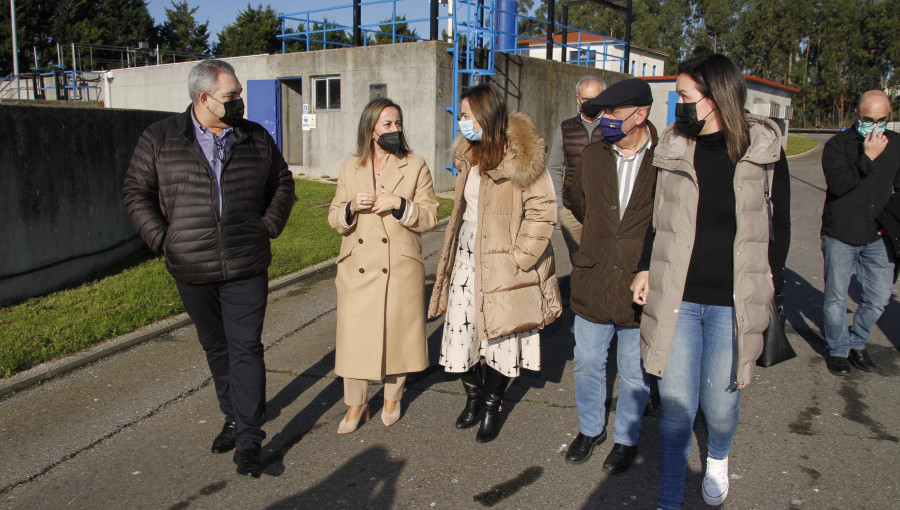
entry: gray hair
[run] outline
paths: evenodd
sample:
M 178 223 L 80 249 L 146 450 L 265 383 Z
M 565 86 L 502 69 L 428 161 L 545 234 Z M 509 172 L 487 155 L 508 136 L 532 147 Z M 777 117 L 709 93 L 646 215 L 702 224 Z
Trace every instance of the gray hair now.
M 606 83 L 603 79 L 593 75 L 583 75 L 579 80 L 575 86 L 576 96 L 580 91 L 580 87 L 584 84 L 591 81 L 599 83 L 604 90 L 608 87 Z
M 193 103 L 197 103 L 201 92 L 213 93 L 219 74 L 226 72 L 236 77 L 234 68 L 229 63 L 219 60 L 210 59 L 203 61 L 190 70 L 188 78 L 188 86 L 190 98 Z

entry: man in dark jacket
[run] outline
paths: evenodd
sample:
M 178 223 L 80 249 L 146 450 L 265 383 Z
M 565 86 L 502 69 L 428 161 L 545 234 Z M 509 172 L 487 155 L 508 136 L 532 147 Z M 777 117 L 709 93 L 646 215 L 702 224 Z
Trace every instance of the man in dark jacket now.
M 257 478 L 261 475 L 260 445 L 266 434 L 260 429 L 265 419 L 265 369 L 261 336 L 268 292 L 267 269 L 271 262 L 270 239 L 279 236 L 286 223 L 295 199 L 292 175 L 271 136 L 260 125 L 243 119 L 242 88 L 231 65 L 223 61 L 207 60 L 191 69 L 187 82 L 192 103 L 186 111 L 147 127 L 138 142 L 126 174 L 123 193 L 125 207 L 145 242 L 155 251 L 164 252 L 167 268 L 175 279 L 183 303 L 195 326 L 212 374 L 221 411 L 226 416 L 223 428 L 212 444 L 212 453 L 225 453 L 237 447 L 234 456 L 238 474 Z
M 549 153 L 548 168 L 555 188 L 558 212 L 558 222 L 569 252 L 570 260 L 578 249 L 581 240 L 582 226 L 574 217 L 566 205 L 572 180 L 583 149 L 588 144 L 601 138 L 598 120 L 600 115 L 588 116 L 583 113 L 582 104 L 598 95 L 607 87 L 603 80 L 593 75 L 585 75 L 577 83 L 575 89 L 576 93 L 575 97 L 578 114 L 574 117 L 564 120 L 557 129 Z
M 652 97 L 649 85 L 641 79 L 629 79 L 614 84 L 582 107 L 588 116 L 602 110 L 600 124 L 604 139 L 586 146 L 576 171 L 569 195 L 571 212 L 583 225 L 581 245 L 573 258 L 571 281 L 571 306 L 575 315 L 575 396 L 581 430 L 565 455 L 568 462 L 579 464 L 590 457 L 593 447 L 605 440 L 606 367 L 608 351 L 613 338 L 617 337 L 617 369 L 621 377 L 615 424 L 614 447 L 603 465 L 603 470 L 613 474 L 627 470 L 635 459 L 643 414 L 650 394 L 650 378 L 642 369 L 640 354 L 640 307 L 632 302 L 631 285 L 652 215 L 656 171 L 653 165 L 653 153 L 658 134 L 648 118 Z
M 887 204 L 893 191 L 900 188 L 900 135 L 885 129 L 892 109 L 888 96 L 880 90 L 871 90 L 861 96 L 857 109 L 857 120 L 852 127 L 835 135 L 826 144 L 821 158 L 826 180 L 827 190 L 822 219 L 822 247 L 824 258 L 825 287 L 823 309 L 824 334 L 829 353 L 827 366 L 834 375 L 848 375 L 851 365 L 867 373 L 877 369 L 864 347 L 873 328 L 891 297 L 895 257 L 876 220 Z M 855 271 L 862 290 L 862 298 L 848 330 L 846 304 L 851 276 Z

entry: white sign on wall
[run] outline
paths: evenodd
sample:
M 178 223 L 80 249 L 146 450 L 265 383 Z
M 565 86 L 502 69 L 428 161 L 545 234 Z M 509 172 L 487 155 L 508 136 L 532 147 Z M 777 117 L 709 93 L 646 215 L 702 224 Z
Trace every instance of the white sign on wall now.
M 316 128 L 316 114 L 302 114 L 302 131 L 308 131 Z
M 309 104 L 305 103 L 302 106 L 302 112 L 304 113 L 308 113 L 309 111 Z

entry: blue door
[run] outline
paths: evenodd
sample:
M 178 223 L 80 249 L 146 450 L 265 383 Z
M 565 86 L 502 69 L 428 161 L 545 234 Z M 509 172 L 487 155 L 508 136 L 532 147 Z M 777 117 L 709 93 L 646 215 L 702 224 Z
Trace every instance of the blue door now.
M 668 95 L 667 106 L 667 115 L 666 126 L 673 124 L 675 121 L 675 109 L 679 99 L 678 93 L 674 91 L 669 91 Z
M 271 135 L 281 150 L 280 115 L 280 94 L 278 94 L 279 80 L 247 80 L 247 118 L 262 125 Z

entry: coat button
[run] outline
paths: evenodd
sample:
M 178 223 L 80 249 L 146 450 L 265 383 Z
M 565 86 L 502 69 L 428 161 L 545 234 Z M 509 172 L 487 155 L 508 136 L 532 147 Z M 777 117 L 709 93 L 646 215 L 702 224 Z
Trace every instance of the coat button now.
M 388 242 L 387 238 L 382 238 L 382 242 L 386 244 Z
M 621 236 L 617 236 L 619 235 L 615 236 L 615 238 L 617 242 L 621 242 Z
M 358 239 L 358 243 L 361 244 L 363 244 L 363 239 L 359 238 L 361 239 Z
M 383 268 L 382 271 L 384 274 L 387 274 L 388 272 L 389 271 L 385 268 Z
M 366 272 L 365 271 L 363 268 L 359 268 L 359 272 L 362 273 Z
M 618 272 L 619 271 L 619 267 L 616 265 L 612 267 L 612 269 L 614 272 Z
M 610 210 L 614 211 L 617 210 L 617 206 L 615 205 L 614 205 L 610 207 Z

